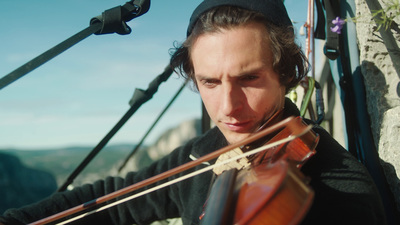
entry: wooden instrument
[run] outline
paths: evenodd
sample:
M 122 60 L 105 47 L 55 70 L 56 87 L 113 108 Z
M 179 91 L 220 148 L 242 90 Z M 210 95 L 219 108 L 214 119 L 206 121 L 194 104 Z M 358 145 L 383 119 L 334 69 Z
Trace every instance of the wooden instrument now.
M 296 162 L 295 166 L 300 167 L 308 157 L 314 153 L 308 149 L 317 143 L 315 134 L 310 133 L 311 128 L 306 126 L 297 119 L 290 117 L 272 126 L 268 127 L 244 140 L 213 152 L 198 159 L 172 169 L 99 198 L 32 223 L 31 225 L 45 224 L 59 222 L 58 224 L 65 224 L 119 204 L 125 202 L 202 173 L 213 169 L 224 164 L 246 157 L 257 156 L 252 161 L 250 170 L 247 168 L 243 170 L 236 180 L 238 185 L 231 186 L 231 193 L 240 191 L 236 203 L 237 207 L 255 198 L 260 201 L 255 201 L 253 214 L 247 214 L 248 207 L 244 205 L 236 208 L 235 219 L 243 224 L 263 224 L 261 223 L 247 223 L 260 215 L 258 208 L 263 208 L 268 209 L 264 203 L 270 203 L 272 199 L 277 199 L 277 193 L 282 192 L 288 192 L 293 194 L 282 198 L 284 202 L 292 198 L 296 198 L 303 199 L 303 196 L 312 193 L 311 189 L 307 189 L 307 185 L 300 182 L 303 178 L 299 177 L 299 172 L 297 168 L 293 168 L 292 162 Z M 187 174 L 174 180 L 169 181 L 157 186 L 127 197 L 83 214 L 77 215 L 83 211 L 87 211 L 94 207 L 121 196 L 125 196 L 132 192 L 163 180 L 177 174 L 214 159 L 236 148 L 244 146 L 251 147 L 242 155 L 232 157 L 219 164 L 215 164 L 197 171 Z M 281 129 L 284 134 L 283 138 L 277 136 L 269 142 L 260 147 L 252 149 L 251 143 L 256 142 L 268 135 Z M 275 176 L 263 175 L 265 171 L 277 171 Z M 303 151 L 291 151 L 296 145 L 300 145 Z M 250 182 L 243 177 L 259 180 L 259 183 Z M 297 183 L 298 186 L 283 187 L 285 184 Z M 259 191 L 263 191 L 259 194 L 264 197 L 257 199 L 258 195 L 253 195 Z M 305 189 L 299 193 L 291 193 L 300 188 Z M 68 216 L 73 218 L 60 222 L 59 221 Z M 311 200 L 310 196 L 306 200 L 309 206 Z M 257 154 L 260 152 L 265 152 L 266 149 L 270 149 L 264 154 Z M 299 204 L 304 206 L 304 200 L 301 200 Z M 298 206 L 290 211 L 298 211 Z M 274 188 L 271 183 L 278 183 Z M 267 209 L 266 216 L 271 213 Z M 210 214 L 206 213 L 208 219 Z M 271 149 L 274 149 L 272 154 Z
M 201 221 L 205 225 L 226 225 L 230 224 L 245 225 L 256 225 L 263 224 L 276 225 L 299 224 L 311 206 L 314 194 L 312 189 L 307 185 L 308 181 L 306 177 L 301 173 L 299 169 L 311 156 L 315 154 L 315 148 L 318 142 L 319 138 L 315 133 L 310 131 L 290 142 L 279 145 L 261 152 L 250 158 L 251 165 L 239 171 L 235 169 L 231 169 L 222 173 L 218 178 L 214 185 L 206 205 L 205 211 Z M 271 143 L 294 134 L 306 126 L 300 118 L 296 118 L 294 124 L 286 127 L 270 140 L 266 143 Z M 248 145 L 241 148 L 248 148 Z

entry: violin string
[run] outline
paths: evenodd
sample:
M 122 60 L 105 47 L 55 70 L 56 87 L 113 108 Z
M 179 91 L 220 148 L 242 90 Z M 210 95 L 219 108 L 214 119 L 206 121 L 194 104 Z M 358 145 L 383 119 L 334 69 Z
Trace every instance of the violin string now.
M 293 117 L 288 117 L 286 119 L 251 136 L 247 139 L 215 151 L 204 156 L 200 158 L 159 174 L 152 177 L 131 185 L 110 193 L 91 201 L 42 219 L 28 225 L 38 225 L 47 224 L 68 216 L 79 213 L 81 211 L 86 208 L 97 205 L 118 197 L 122 195 L 122 193 L 127 194 L 139 189 L 147 186 L 153 184 L 158 181 L 163 180 L 174 175 L 178 173 L 189 169 L 199 165 L 206 161 L 213 159 L 228 151 L 246 144 L 257 140 L 277 130 L 285 126 L 294 127 L 290 124 L 297 122 Z
M 228 163 L 260 152 L 268 149 L 291 141 L 301 136 L 311 130 L 312 126 L 310 125 L 305 127 L 303 131 L 295 135 L 291 135 L 286 138 L 280 140 L 260 147 L 228 159 L 214 164 L 193 172 L 154 187 L 138 193 L 124 198 L 104 206 L 94 210 L 85 213 L 64 221 L 56 224 L 61 225 L 69 223 L 90 215 L 104 210 L 120 204 L 150 193 L 179 182 L 195 176 L 203 173 L 210 170 Z

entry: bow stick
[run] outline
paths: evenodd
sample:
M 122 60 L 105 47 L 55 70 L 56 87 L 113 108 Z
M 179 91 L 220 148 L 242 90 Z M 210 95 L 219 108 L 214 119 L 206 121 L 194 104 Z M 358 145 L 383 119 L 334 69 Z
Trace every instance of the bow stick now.
M 120 200 L 92 211 L 82 214 L 60 223 L 58 224 L 65 224 L 114 206 L 141 196 L 197 175 L 232 161 L 258 153 L 267 149 L 293 140 L 308 132 L 311 128 L 311 125 L 300 129 L 295 126 L 295 119 L 290 117 L 276 124 L 250 136 L 242 141 L 225 147 L 192 161 L 152 177 L 101 197 L 51 216 L 45 218 L 29 224 L 32 225 L 38 225 L 50 223 L 90 208 L 110 200 L 116 198 L 165 179 L 184 171 L 216 158 L 220 155 L 238 147 L 244 146 L 257 140 L 273 132 L 286 126 L 290 127 L 294 133 L 288 137 L 267 145 L 262 146 L 253 150 L 244 153 L 244 154 L 236 156 L 217 164 L 212 165 L 170 181 L 144 191 Z

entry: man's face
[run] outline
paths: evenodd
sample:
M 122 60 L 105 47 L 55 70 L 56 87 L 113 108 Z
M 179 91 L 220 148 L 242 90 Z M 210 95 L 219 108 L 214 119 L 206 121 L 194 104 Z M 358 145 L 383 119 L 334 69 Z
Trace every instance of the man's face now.
M 198 89 L 207 110 L 211 118 L 225 136 L 229 143 L 234 143 L 244 139 L 254 132 L 273 114 L 284 106 L 285 87 L 280 84 L 278 74 L 274 71 L 272 66 L 273 58 L 268 39 L 264 37 L 269 34 L 261 24 L 255 23 L 219 32 L 200 35 L 192 47 L 191 55 Z

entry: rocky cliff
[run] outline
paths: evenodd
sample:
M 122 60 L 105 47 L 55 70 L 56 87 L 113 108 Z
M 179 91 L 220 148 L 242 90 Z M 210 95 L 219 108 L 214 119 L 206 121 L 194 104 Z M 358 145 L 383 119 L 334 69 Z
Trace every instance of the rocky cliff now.
M 384 171 L 390 186 L 392 192 L 396 199 L 398 209 L 400 212 L 400 159 L 399 155 L 400 135 L 400 33 L 400 19 L 398 16 L 393 18 L 392 26 L 387 29 L 377 29 L 380 18 L 371 16 L 373 13 L 383 9 L 387 10 L 387 5 L 397 1 L 379 0 L 356 0 L 357 16 L 360 20 L 356 24 L 357 35 L 360 53 L 360 62 L 366 90 L 367 107 L 371 122 L 372 133 L 376 147 L 379 153 Z M 386 16 L 396 15 L 399 12 L 391 11 L 385 11 Z
M 189 140 L 201 134 L 201 121 L 197 119 L 186 121 L 177 126 L 170 129 L 163 133 L 154 144 L 143 150 L 138 152 L 138 154 L 134 155 L 127 164 L 127 166 L 121 171 L 120 175 L 126 174 L 127 172 L 136 170 L 143 167 L 147 165 L 151 162 L 156 160 L 166 155 L 176 148 L 187 142 Z M 116 168 L 112 173 L 117 174 Z

